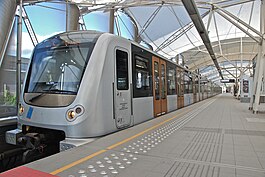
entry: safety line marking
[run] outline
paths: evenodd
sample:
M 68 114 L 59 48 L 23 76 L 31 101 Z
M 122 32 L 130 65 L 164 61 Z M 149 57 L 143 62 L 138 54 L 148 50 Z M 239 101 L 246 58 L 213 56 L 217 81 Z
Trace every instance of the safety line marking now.
M 67 165 L 60 168 L 50 173 L 50 174 L 55 175 L 68 169 L 79 164 L 88 160 L 107 151 L 108 150 L 101 150 L 99 151 L 94 153 L 90 155 L 80 159 Z
M 182 114 L 186 114 L 191 111 L 189 110 L 186 111 L 181 113 L 180 113 L 162 122 L 139 133 L 121 141 L 113 145 L 109 146 L 105 149 L 98 151 L 92 154 L 78 160 L 71 163 L 56 170 L 50 173 L 51 174 L 55 175 L 68 169 L 79 164 L 88 160 L 94 157 L 114 148 L 125 143 L 142 135 L 145 133 L 150 131 L 172 120 L 177 118 L 178 117 L 184 115 Z M 211 102 L 212 104 L 215 100 Z M 202 106 L 206 104 L 205 102 Z M 208 107 L 210 104 L 207 105 L 207 106 Z M 164 117 L 160 117 L 158 118 L 162 118 Z

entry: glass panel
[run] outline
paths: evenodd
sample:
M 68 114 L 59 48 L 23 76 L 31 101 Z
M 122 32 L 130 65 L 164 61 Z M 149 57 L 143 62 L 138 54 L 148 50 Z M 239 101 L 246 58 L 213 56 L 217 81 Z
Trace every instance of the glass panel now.
M 16 56 L 17 40 L 17 19 L 16 17 L 14 24 L 8 45 L 8 47 L 4 57 L 3 60 L 2 64 L 0 68 L 0 118 L 2 117 L 13 116 L 17 115 L 16 104 L 16 90 L 17 86 L 16 79 L 17 71 L 16 73 L 17 68 L 16 61 L 17 60 Z M 23 40 L 22 43 L 22 47 L 21 70 L 21 89 L 25 76 L 25 75 L 33 48 L 33 44 L 28 40 Z M 27 32 L 23 32 L 25 31 L 25 25 L 23 21 L 22 25 L 23 33 L 23 38 L 29 39 L 29 36 Z
M 193 93 L 193 78 L 191 74 L 189 76 L 189 93 Z
M 136 67 L 135 65 L 136 71 L 136 88 L 139 89 L 149 90 L 150 88 L 150 82 L 149 78 L 150 78 L 148 67 L 148 60 L 139 56 L 135 56 L 135 61 Z
M 127 39 L 129 39 L 134 40 L 135 30 L 134 26 L 131 20 L 128 16 L 128 15 L 124 13 L 121 11 L 116 11 L 116 15 L 115 19 L 116 19 L 115 21 L 116 25 L 114 25 L 115 31 L 119 31 L 117 30 L 117 26 L 121 34 L 119 35 Z M 117 34 L 119 33 L 114 33 Z
M 198 93 L 199 93 L 199 83 L 198 76 L 196 76 L 195 79 L 195 92 Z
M 37 4 L 39 5 L 30 6 L 32 5 L 26 6 L 24 6 L 26 10 L 28 16 L 31 22 L 32 26 L 34 30 L 37 35 L 39 42 L 42 41 L 50 36 L 55 34 L 66 30 L 66 5 L 68 4 L 62 3 L 42 2 L 41 2 Z
M 193 86 L 192 75 L 187 72 L 185 72 L 184 77 L 184 93 L 186 94 L 193 93 Z
M 177 70 L 177 85 L 178 89 L 177 87 L 178 91 L 177 89 L 178 93 L 177 92 L 178 96 L 183 96 L 184 92 L 183 88 L 184 88 L 183 76 L 184 72 L 183 74 L 183 69 L 179 68 Z
M 127 90 L 129 89 L 128 84 L 128 56 L 127 52 L 122 51 L 118 50 L 116 52 L 116 61 L 117 77 L 117 89 L 120 90 Z
M 70 94 L 76 94 L 79 88 L 82 77 L 94 46 L 97 38 L 80 34 L 79 36 L 70 36 L 68 33 L 68 38 L 64 38 L 64 36 L 56 36 L 44 42 L 39 44 L 34 51 L 34 52 L 27 80 L 25 92 L 28 93 L 37 93 Z M 81 37 L 86 37 L 86 42 L 82 42 L 85 40 Z M 69 38 L 72 41 L 68 41 Z
M 51 50 L 46 48 L 39 48 L 34 52 L 33 62 L 31 70 L 31 74 L 29 86 L 27 92 L 31 93 L 36 92 L 40 93 L 44 92 L 48 92 L 59 91 L 66 93 L 67 92 L 74 92 L 76 93 L 79 87 L 81 79 L 82 74 L 85 67 L 85 62 L 89 47 L 85 44 L 79 44 L 81 45 L 63 46 L 57 47 Z
M 154 62 L 154 73 L 155 87 L 155 99 L 158 100 L 160 99 L 160 90 L 159 92 L 160 85 L 159 70 L 159 66 L 158 62 Z
M 163 63 L 161 66 L 161 84 L 162 84 L 161 86 L 161 90 L 162 94 L 161 92 L 161 98 L 164 99 L 166 98 L 166 86 L 165 71 L 165 66 Z
M 84 20 L 87 28 L 87 30 L 94 30 L 104 32 L 109 32 L 109 18 L 110 14 L 109 11 L 96 11 L 94 12 L 88 13 L 88 14 L 84 16 Z M 98 23 L 99 22 L 101 23 Z
M 184 75 L 184 94 L 188 94 L 189 92 L 189 78 L 187 72 L 185 72 Z
M 16 103 L 16 73 L 17 75 L 16 68 L 16 45 L 17 37 L 16 33 L 17 25 L 16 27 L 17 22 L 15 20 L 15 22 L 10 39 L 8 45 L 7 52 L 6 52 L 1 65 L 0 68 L 0 119 L 6 117 L 10 116 L 14 116 L 17 114 Z M 27 62 L 28 62 L 28 60 L 24 58 L 22 58 L 22 63 Z M 24 77 L 24 73 L 23 76 L 21 77 Z
M 134 84 L 132 85 L 134 86 L 133 91 L 133 96 L 134 98 L 141 97 L 146 97 L 153 96 L 152 87 L 153 89 L 152 73 L 152 65 L 151 60 L 152 56 L 151 53 L 148 52 L 136 46 L 132 45 L 132 65 L 133 63 L 132 69 L 132 73 L 133 77 L 132 79 Z
M 184 94 L 184 70 L 183 69 L 179 70 L 181 71 L 180 76 L 180 93 L 182 97 Z
M 171 95 L 177 94 L 176 93 L 176 70 L 173 68 L 169 67 L 168 69 L 167 78 L 167 85 L 168 93 L 166 94 Z

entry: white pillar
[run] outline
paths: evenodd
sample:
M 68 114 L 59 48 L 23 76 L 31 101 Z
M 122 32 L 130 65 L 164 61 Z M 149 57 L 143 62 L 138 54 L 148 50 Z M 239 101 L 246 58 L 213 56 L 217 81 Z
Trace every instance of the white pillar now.
M 265 51 L 265 42 L 263 37 L 262 40 L 260 47 L 259 45 L 259 54 L 257 60 L 256 72 L 255 75 L 258 75 L 254 77 L 257 78 L 256 83 L 255 80 L 254 79 L 254 84 L 255 84 L 256 84 L 256 88 L 255 89 L 255 85 L 253 90 L 255 90 L 254 94 L 255 96 L 253 107 L 253 113 L 257 113 L 259 109 L 261 90 L 262 82 L 264 74 L 264 65 L 265 55 L 264 57 Z M 261 0 L 261 8 L 260 27 L 260 31 L 263 35 L 264 37 L 264 31 L 265 31 L 264 27 L 265 11 L 265 4 L 264 0 Z

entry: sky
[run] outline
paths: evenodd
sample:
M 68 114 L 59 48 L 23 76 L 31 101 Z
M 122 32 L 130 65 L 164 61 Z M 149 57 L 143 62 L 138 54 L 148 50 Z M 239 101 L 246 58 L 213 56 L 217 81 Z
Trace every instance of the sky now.
M 53 3 L 43 2 L 45 3 L 39 3 L 35 5 L 25 6 L 26 12 L 29 18 L 38 40 L 40 42 L 47 38 L 59 33 L 64 32 L 66 28 L 66 15 L 65 11 L 66 7 L 65 4 Z M 84 16 L 84 19 L 87 29 L 91 30 L 95 30 L 105 32 L 109 32 L 109 25 L 108 21 L 109 17 L 109 12 L 94 12 Z M 29 58 L 31 55 L 34 48 L 29 35 L 23 21 L 22 34 L 22 57 Z M 125 15 L 117 11 L 116 17 L 117 15 L 118 22 L 120 26 L 122 36 L 126 38 L 132 39 L 133 32 L 128 32 L 128 28 L 132 29 L 133 25 L 129 23 L 129 18 Z M 9 55 L 16 55 L 16 29 L 17 27 L 16 24 L 12 36 L 13 36 L 10 42 L 8 52 Z M 117 34 L 117 29 L 115 24 L 115 31 Z

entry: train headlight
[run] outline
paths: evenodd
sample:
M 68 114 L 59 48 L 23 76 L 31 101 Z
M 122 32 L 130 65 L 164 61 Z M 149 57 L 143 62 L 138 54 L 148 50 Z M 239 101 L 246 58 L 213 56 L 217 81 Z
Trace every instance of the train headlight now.
M 24 112 L 24 108 L 22 104 L 19 104 L 19 115 L 22 115 Z
M 75 120 L 76 118 L 81 116 L 81 114 L 82 116 L 85 110 L 83 106 L 82 105 L 78 105 L 74 107 L 69 109 L 66 113 L 66 116 L 67 120 L 71 122 Z
M 71 120 L 75 118 L 75 114 L 77 114 L 75 112 L 71 110 L 71 111 L 68 112 L 68 118 Z

